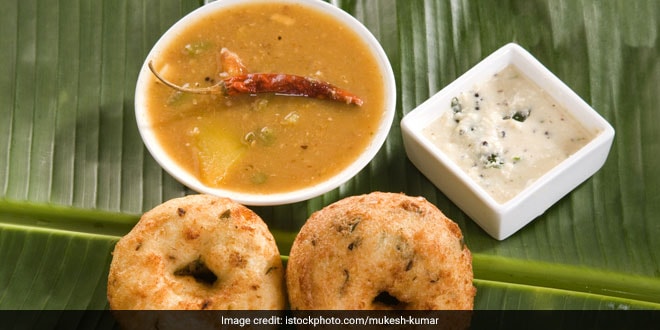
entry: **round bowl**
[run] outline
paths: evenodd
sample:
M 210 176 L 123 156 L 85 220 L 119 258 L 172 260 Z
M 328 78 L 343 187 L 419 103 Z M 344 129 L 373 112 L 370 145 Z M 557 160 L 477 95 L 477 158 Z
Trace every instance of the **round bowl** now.
M 205 16 L 234 6 L 252 3 L 273 2 L 272 0 L 225 0 L 208 3 L 185 16 L 168 29 L 156 43 L 147 56 L 138 77 L 135 95 L 135 108 L 137 125 L 141 136 L 149 152 L 163 169 L 182 184 L 197 192 L 230 198 L 245 205 L 276 205 L 292 203 L 307 200 L 323 194 L 338 187 L 352 178 L 373 159 L 387 138 L 393 121 L 396 103 L 396 91 L 395 80 L 390 63 L 380 44 L 367 28 L 356 19 L 340 9 L 323 1 L 295 0 L 277 0 L 281 3 L 297 5 L 329 15 L 352 31 L 368 46 L 377 62 L 379 70 L 383 78 L 384 93 L 383 112 L 378 128 L 368 145 L 355 160 L 336 174 L 326 180 L 310 186 L 295 190 L 275 193 L 249 193 L 207 186 L 198 178 L 185 170 L 170 157 L 156 137 L 147 109 L 146 91 L 148 83 L 154 78 L 147 64 L 182 31 Z

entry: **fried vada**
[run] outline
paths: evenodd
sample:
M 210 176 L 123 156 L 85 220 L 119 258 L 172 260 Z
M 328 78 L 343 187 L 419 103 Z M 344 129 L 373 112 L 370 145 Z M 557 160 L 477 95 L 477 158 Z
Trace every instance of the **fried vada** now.
M 422 197 L 413 197 L 395 193 L 374 192 L 370 194 L 345 198 L 313 213 L 301 229 L 292 246 L 286 270 L 286 281 L 290 306 L 292 310 L 381 309 L 439 310 L 471 310 L 476 292 L 473 282 L 472 258 L 457 224 L 445 216 L 439 209 Z
M 284 271 L 280 255 L 274 239 L 263 220 L 251 210 L 229 199 L 204 195 L 192 195 L 170 200 L 145 213 L 132 230 L 118 241 L 114 249 L 108 278 L 107 295 L 111 310 L 194 310 L 227 309 L 284 309 L 286 305 L 286 296 L 284 288 Z

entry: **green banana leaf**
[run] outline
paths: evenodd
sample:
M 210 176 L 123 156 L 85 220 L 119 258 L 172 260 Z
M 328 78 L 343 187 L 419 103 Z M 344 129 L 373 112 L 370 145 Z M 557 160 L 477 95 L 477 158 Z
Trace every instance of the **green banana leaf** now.
M 659 1 L 535 0 L 488 1 L 450 0 L 431 1 L 357 0 L 332 2 L 363 22 L 380 41 L 392 64 L 397 81 L 397 115 L 389 138 L 374 160 L 348 183 L 318 198 L 290 205 L 252 208 L 270 225 L 283 255 L 287 254 L 298 229 L 311 213 L 341 198 L 373 191 L 391 191 L 426 197 L 459 225 L 474 256 L 476 310 L 557 309 L 660 309 L 660 177 L 655 172 L 660 166 L 660 93 Z M 3 3 L 0 24 L 0 310 L 107 310 L 106 283 L 113 244 L 133 227 L 141 213 L 166 200 L 192 193 L 163 171 L 144 148 L 135 123 L 133 100 L 137 73 L 148 51 L 168 26 L 203 3 L 183 0 L 59 0 L 55 1 L 15 0 Z M 526 227 L 503 242 L 491 238 L 438 190 L 406 159 L 398 121 L 407 113 L 493 51 L 511 41 L 526 48 L 611 123 L 617 134 L 605 167 Z M 101 318 L 90 321 L 97 325 L 113 321 Z

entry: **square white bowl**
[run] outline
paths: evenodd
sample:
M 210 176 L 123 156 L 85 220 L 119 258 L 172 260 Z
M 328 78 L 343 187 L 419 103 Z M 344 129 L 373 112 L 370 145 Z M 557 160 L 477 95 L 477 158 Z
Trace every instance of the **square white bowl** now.
M 611 125 L 573 91 L 523 48 L 516 44 L 510 43 L 500 48 L 405 116 L 401 122 L 404 146 L 408 158 L 426 177 L 493 238 L 500 240 L 505 239 L 542 214 L 556 202 L 590 177 L 601 168 L 606 160 L 614 138 L 614 130 Z M 464 91 L 470 90 L 475 84 L 485 81 L 511 64 L 547 93 L 589 131 L 598 134 L 583 147 L 536 180 L 513 198 L 503 203 L 499 203 L 464 171 L 423 134 L 423 130 L 446 111 L 451 111 L 450 105 L 451 99 Z

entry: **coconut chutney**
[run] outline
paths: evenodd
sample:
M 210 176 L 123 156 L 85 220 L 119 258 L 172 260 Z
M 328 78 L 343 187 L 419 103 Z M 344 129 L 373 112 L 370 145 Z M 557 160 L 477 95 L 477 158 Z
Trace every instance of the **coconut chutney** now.
M 422 133 L 498 202 L 504 203 L 511 199 L 535 181 L 592 140 L 597 134 L 586 129 L 549 95 L 512 65 L 510 65 L 489 79 L 453 97 L 445 109 L 438 109 L 444 113 L 424 129 Z

